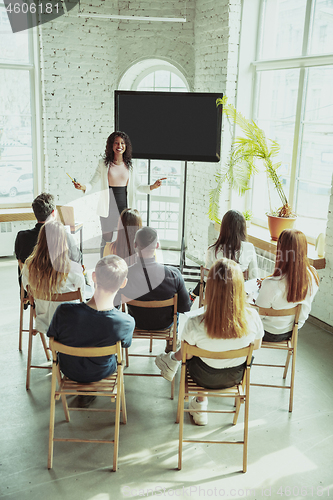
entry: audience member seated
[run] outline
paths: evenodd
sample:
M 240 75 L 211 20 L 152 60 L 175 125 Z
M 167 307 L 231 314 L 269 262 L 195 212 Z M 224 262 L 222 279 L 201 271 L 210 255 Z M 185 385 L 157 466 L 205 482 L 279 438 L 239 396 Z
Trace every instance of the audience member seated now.
M 142 228 L 142 219 L 139 213 L 136 209 L 127 208 L 122 211 L 118 223 L 117 234 L 117 238 L 113 243 L 107 242 L 104 251 L 104 256 L 109 255 L 117 255 L 125 260 L 128 266 L 133 265 L 136 261 L 136 254 L 134 246 L 134 241 L 135 235 L 138 229 Z
M 56 311 L 47 333 L 48 337 L 53 337 L 57 341 L 68 346 L 83 347 L 99 347 L 115 345 L 120 340 L 124 348 L 130 347 L 135 323 L 132 317 L 114 308 L 114 298 L 118 290 L 126 285 L 128 268 L 124 260 L 117 256 L 108 256 L 99 260 L 92 275 L 95 287 L 94 295 L 87 303 L 73 304 L 61 304 Z M 66 376 L 72 380 L 83 383 L 95 382 L 111 375 L 116 369 L 116 360 L 114 355 L 100 358 L 77 358 L 63 354 L 59 354 L 60 369 Z M 87 407 L 95 397 L 91 396 L 80 396 L 78 402 L 80 407 Z
M 53 195 L 46 193 L 42 193 L 36 197 L 32 203 L 32 208 L 37 221 L 37 223 L 33 229 L 19 231 L 15 241 L 15 251 L 16 257 L 19 262 L 19 265 L 24 263 L 35 247 L 40 230 L 46 220 L 54 218 L 56 213 L 54 199 Z M 77 247 L 71 234 L 66 233 L 67 242 L 69 250 L 69 257 L 71 260 L 79 263 L 81 260 L 81 253 Z M 19 284 L 21 284 L 20 276 L 21 276 L 20 266 L 18 271 L 19 277 Z
M 148 227 L 144 227 L 137 231 L 134 244 L 138 255 L 137 262 L 129 268 L 128 277 L 128 282 L 122 293 L 126 298 L 143 301 L 164 300 L 172 298 L 176 294 L 178 294 L 178 300 L 177 309 L 180 314 L 190 310 L 190 302 L 188 293 L 182 275 L 178 269 L 157 262 L 154 255 L 156 250 L 159 246 L 158 235 L 155 229 Z M 162 308 L 150 309 L 148 315 L 144 308 L 139 308 L 134 306 L 128 305 L 128 311 L 130 315 L 134 317 L 137 327 L 141 329 L 163 329 L 167 328 L 172 324 L 173 318 L 173 313 L 172 308 Z
M 27 258 L 22 270 L 22 278 L 24 289 L 28 286 L 35 300 L 35 307 L 36 315 L 35 328 L 42 333 L 46 333 L 55 310 L 59 306 L 59 302 L 51 302 L 51 298 L 53 294 L 76 291 L 79 287 L 84 295 L 85 282 L 81 265 L 69 259 L 69 252 L 67 244 L 66 230 L 62 224 L 54 220 L 52 220 L 42 225 L 39 231 L 36 245 L 33 250 L 32 254 Z
M 223 217 L 221 224 L 219 237 L 216 242 L 207 249 L 205 260 L 205 267 L 208 269 L 219 259 L 224 257 L 233 260 L 238 263 L 243 273 L 248 270 L 248 279 L 258 278 L 258 270 L 256 254 L 253 244 L 247 241 L 246 221 L 242 213 L 235 210 L 229 210 Z M 199 294 L 199 283 L 194 290 L 189 292 L 192 303 Z
M 303 326 L 310 312 L 313 299 L 318 289 L 319 283 L 319 279 L 316 270 L 309 263 L 307 256 L 307 241 L 305 235 L 300 231 L 293 229 L 289 229 L 283 231 L 280 235 L 277 243 L 277 247 L 275 267 L 273 274 L 267 277 L 262 281 L 260 290 L 256 301 L 256 305 L 263 308 L 284 309 L 292 308 L 301 302 L 302 306 L 298 324 L 298 329 Z M 273 342 L 278 342 L 291 338 L 294 316 L 276 317 L 261 316 L 265 332 L 264 341 Z
M 255 350 L 260 347 L 264 331 L 260 318 L 256 310 L 250 307 L 247 302 L 244 287 L 244 281 L 240 266 L 231 260 L 223 258 L 217 261 L 210 269 L 207 280 L 205 299 L 205 310 L 199 309 L 197 315 L 189 318 L 184 327 L 181 339 L 202 349 L 217 352 L 241 349 L 253 342 Z M 196 357 L 192 357 L 186 361 L 191 378 L 200 386 L 212 389 L 221 389 L 231 387 L 239 383 L 242 379 L 245 367 L 245 361 L 240 358 L 234 359 L 218 360 Z M 181 349 L 176 352 L 163 353 L 156 357 L 155 362 L 164 378 L 171 381 L 177 372 L 182 356 Z M 193 397 L 189 403 L 194 422 L 198 425 L 206 425 L 208 421 L 207 413 L 200 413 L 195 410 L 206 410 L 208 406 L 207 397 Z

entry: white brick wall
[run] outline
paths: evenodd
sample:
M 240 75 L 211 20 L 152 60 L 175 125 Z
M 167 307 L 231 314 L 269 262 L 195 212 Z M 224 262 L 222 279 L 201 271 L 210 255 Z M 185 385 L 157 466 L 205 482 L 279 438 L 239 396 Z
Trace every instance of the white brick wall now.
M 320 281 L 319 291 L 318 291 L 313 303 L 311 314 L 322 321 L 323 321 L 333 327 L 333 175 L 332 177 L 332 186 L 329 206 L 328 211 L 328 219 L 326 233 L 325 255 L 326 263 L 325 269 L 319 271 Z
M 234 102 L 236 88 L 241 5 L 240 0 L 196 0 L 195 25 L 195 92 L 222 92 L 229 97 L 230 102 Z M 209 192 L 215 185 L 214 175 L 228 159 L 230 147 L 230 136 L 228 127 L 223 122 L 221 162 L 217 164 L 193 163 L 188 166 L 187 229 L 187 238 L 188 254 L 200 260 L 204 258 L 205 251 L 210 243 L 213 233 L 207 214 L 209 202 Z M 221 204 L 222 212 L 229 208 L 228 204 L 229 192 L 225 184 Z
M 94 202 L 90 202 L 79 192 L 74 190 L 66 172 L 83 183 L 89 181 L 97 165 L 99 156 L 104 153 L 106 139 L 114 129 L 114 92 L 124 71 L 139 59 L 157 57 L 168 60 L 183 70 L 189 82 L 193 87 L 194 75 L 193 21 L 194 15 L 194 4 L 190 1 L 186 13 L 188 23 L 157 23 L 125 21 L 120 22 L 76 17 L 78 7 L 71 10 L 69 16 L 64 16 L 43 25 L 40 30 L 41 62 L 43 97 L 43 119 L 46 179 L 44 189 L 55 194 L 58 203 L 63 204 L 77 200 L 75 204 L 76 219 L 84 222 L 84 241 L 100 234 L 98 218 L 95 214 Z M 84 5 L 84 11 L 123 14 L 130 9 L 130 15 L 175 17 L 184 15 L 184 0 L 157 2 L 150 1 L 110 2 L 94 0 Z M 85 242 L 85 248 L 96 246 L 96 241 Z

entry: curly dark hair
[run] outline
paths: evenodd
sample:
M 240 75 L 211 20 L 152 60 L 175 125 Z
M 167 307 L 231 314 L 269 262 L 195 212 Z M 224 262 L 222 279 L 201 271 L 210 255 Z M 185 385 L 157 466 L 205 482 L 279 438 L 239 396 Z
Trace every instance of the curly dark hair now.
M 225 214 L 222 220 L 219 237 L 215 243 L 211 247 L 215 248 L 215 255 L 217 255 L 218 251 L 222 249 L 224 257 L 238 262 L 240 249 L 241 249 L 241 242 L 247 240 L 246 222 L 243 214 L 235 210 L 228 210 Z
M 126 147 L 125 151 L 123 155 L 123 160 L 129 170 L 133 169 L 132 168 L 132 145 L 129 137 L 126 133 L 119 131 L 115 131 L 107 138 L 105 153 L 103 157 L 104 162 L 107 167 L 111 161 L 112 162 L 114 158 L 113 146 L 114 140 L 115 142 L 116 137 L 121 137 L 125 141 Z

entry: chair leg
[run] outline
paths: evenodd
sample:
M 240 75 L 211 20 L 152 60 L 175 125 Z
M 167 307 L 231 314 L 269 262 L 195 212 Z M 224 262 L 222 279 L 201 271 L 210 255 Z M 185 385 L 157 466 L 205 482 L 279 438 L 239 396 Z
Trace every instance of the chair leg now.
M 240 398 L 239 397 L 235 399 L 235 405 L 236 407 L 233 421 L 233 425 L 236 425 L 237 423 L 238 418 L 241 404 Z
M 181 406 L 180 405 L 179 424 L 179 444 L 178 463 L 178 469 L 181 470 L 182 466 L 182 455 L 183 435 L 184 415 L 184 397 L 182 397 Z
M 118 453 L 119 439 L 120 416 L 120 410 L 122 393 L 122 389 L 120 384 L 119 373 L 118 374 L 117 388 L 116 407 L 115 423 L 114 440 L 114 445 L 113 466 L 113 471 L 116 472 L 117 470 Z
M 150 337 L 150 344 L 149 351 L 151 354 L 153 347 L 153 339 L 154 338 Z
M 289 349 L 288 352 L 285 366 L 283 375 L 283 379 L 286 379 L 287 374 L 289 366 L 290 359 L 291 355 L 291 351 Z
M 69 410 L 67 402 L 66 395 L 61 394 L 61 398 L 65 416 L 66 421 L 68 422 L 70 421 L 70 417 Z M 56 375 L 58 382 L 60 388 L 61 385 L 61 377 L 59 367 L 56 370 Z
M 127 368 L 129 365 L 129 359 L 128 348 L 125 349 L 126 366 Z
M 51 359 L 47 345 L 44 333 L 39 332 L 40 334 L 40 336 L 45 353 L 47 360 L 50 361 Z
M 56 378 L 54 373 L 52 373 L 51 390 L 50 413 L 49 434 L 49 438 L 48 461 L 48 469 L 51 469 L 53 464 L 53 457 L 54 435 L 54 430 L 55 408 L 55 398 L 56 382 Z M 55 370 L 55 366 L 54 365 L 53 370 Z
M 246 389 L 245 402 L 244 423 L 244 435 L 243 456 L 243 470 L 244 474 L 247 470 L 247 466 L 248 440 L 248 432 L 249 410 L 249 395 L 250 387 L 249 372 L 249 368 L 247 368 L 246 381 Z
M 171 400 L 173 400 L 174 399 L 174 395 L 175 381 L 175 376 L 171 382 Z
M 31 368 L 32 348 L 33 334 L 30 328 L 29 330 L 29 336 L 28 349 L 27 368 L 26 386 L 26 390 L 29 390 L 30 386 L 30 376 Z
M 23 286 L 21 286 L 20 309 L 19 328 L 19 351 L 22 351 L 22 340 L 23 322 L 23 316 L 24 306 L 23 302 L 24 292 Z
M 127 413 L 126 404 L 125 391 L 124 382 L 123 373 L 121 373 L 121 402 L 122 420 L 123 424 L 126 424 L 127 422 Z
M 293 408 L 293 404 L 294 386 L 295 373 L 296 357 L 296 352 L 297 351 L 293 350 L 292 355 L 292 367 L 291 374 L 290 393 L 289 408 L 289 412 L 292 412 Z

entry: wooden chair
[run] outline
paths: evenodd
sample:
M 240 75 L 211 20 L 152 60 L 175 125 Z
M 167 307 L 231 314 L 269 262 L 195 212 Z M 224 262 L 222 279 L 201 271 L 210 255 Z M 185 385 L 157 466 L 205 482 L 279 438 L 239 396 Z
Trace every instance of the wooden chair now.
M 122 416 L 122 423 L 126 424 L 127 418 L 123 375 L 121 342 L 119 340 L 116 345 L 104 347 L 96 347 L 86 348 L 70 347 L 57 342 L 52 338 L 50 338 L 50 347 L 53 359 L 52 366 L 51 400 L 50 407 L 49 443 L 48 460 L 48 469 L 51 469 L 53 464 L 53 449 L 55 441 L 76 442 L 109 443 L 114 443 L 113 464 L 113 471 L 117 471 L 119 439 L 120 413 Z M 54 435 L 55 411 L 55 402 L 61 397 L 66 420 L 68 423 L 70 420 L 69 410 L 74 411 L 88 411 L 93 412 L 102 411 L 115 412 L 115 427 L 113 440 L 99 439 L 55 438 Z M 73 356 L 86 357 L 97 357 L 113 355 L 117 355 L 117 371 L 108 377 L 99 381 L 86 384 L 75 382 L 62 375 L 59 366 L 57 354 L 62 353 Z M 66 395 L 84 395 L 105 396 L 111 398 L 112 402 L 116 401 L 116 408 L 108 410 L 92 408 L 80 408 L 68 407 Z M 55 388 L 58 380 L 58 389 Z
M 124 312 L 126 303 L 133 306 L 149 309 L 169 307 L 173 307 L 173 322 L 170 327 L 162 330 L 146 330 L 135 328 L 133 334 L 133 339 L 149 339 L 150 342 L 149 351 L 151 353 L 153 345 L 153 340 L 164 340 L 172 344 L 172 350 L 177 351 L 177 293 L 172 298 L 160 301 L 146 301 L 130 300 L 122 295 L 122 307 Z M 126 360 L 126 367 L 129 367 L 129 356 L 142 357 L 156 357 L 154 354 L 139 354 L 129 353 L 128 349 L 125 350 Z M 135 376 L 161 377 L 161 374 L 145 373 L 129 373 L 125 372 L 124 375 Z M 171 383 L 171 399 L 174 399 L 174 390 L 175 380 L 173 379 Z
M 222 352 L 217 352 L 207 351 L 183 342 L 182 345 L 182 363 L 178 405 L 176 423 L 180 423 L 179 430 L 179 446 L 178 469 L 182 469 L 182 450 L 183 442 L 204 443 L 233 444 L 239 444 L 243 445 L 243 473 L 247 470 L 248 423 L 249 415 L 249 402 L 250 370 L 254 343 L 242 349 Z M 183 434 L 184 412 L 189 412 L 194 410 L 184 409 L 184 400 L 187 400 L 189 396 L 203 396 L 223 398 L 231 398 L 235 399 L 235 410 L 208 410 L 207 413 L 234 413 L 233 425 L 236 425 L 240 409 L 241 404 L 245 402 L 244 429 L 243 440 L 239 441 L 217 441 L 193 439 L 184 439 Z M 186 364 L 186 354 L 213 359 L 230 359 L 246 357 L 246 366 L 242 380 L 239 384 L 227 389 L 208 389 L 197 385 L 190 376 Z
M 28 349 L 27 366 L 26 389 L 29 390 L 30 386 L 30 376 L 31 368 L 52 369 L 51 364 L 41 365 L 32 365 L 32 347 L 33 337 L 39 334 L 41 339 L 44 350 L 46 355 L 47 361 L 51 361 L 44 333 L 38 331 L 37 329 L 33 328 L 34 318 L 36 318 L 34 299 L 32 295 L 28 289 L 28 293 L 30 305 L 29 337 Z M 60 294 L 53 295 L 51 298 L 51 302 L 68 302 L 78 300 L 82 302 L 81 288 L 77 290 L 72 292 L 68 292 Z
M 287 356 L 285 364 L 283 365 L 266 364 L 254 363 L 253 366 L 279 367 L 284 368 L 283 379 L 286 379 L 291 356 L 292 358 L 292 364 L 290 385 L 272 385 L 260 383 L 251 383 L 252 386 L 271 387 L 285 389 L 290 389 L 289 408 L 289 412 L 292 412 L 293 406 L 294 384 L 295 374 L 298 333 L 298 322 L 301 309 L 301 303 L 295 307 L 290 309 L 277 310 L 270 308 L 258 308 L 258 311 L 261 316 L 270 316 L 277 317 L 294 315 L 294 322 L 292 330 L 292 334 L 291 339 L 280 342 L 267 342 L 263 341 L 261 347 L 265 349 L 271 349 L 287 351 Z
M 209 269 L 204 267 L 202 264 L 200 267 L 200 278 L 199 297 L 199 304 L 198 306 L 199 308 L 203 306 L 204 304 L 204 296 L 205 282 L 209 272 Z

